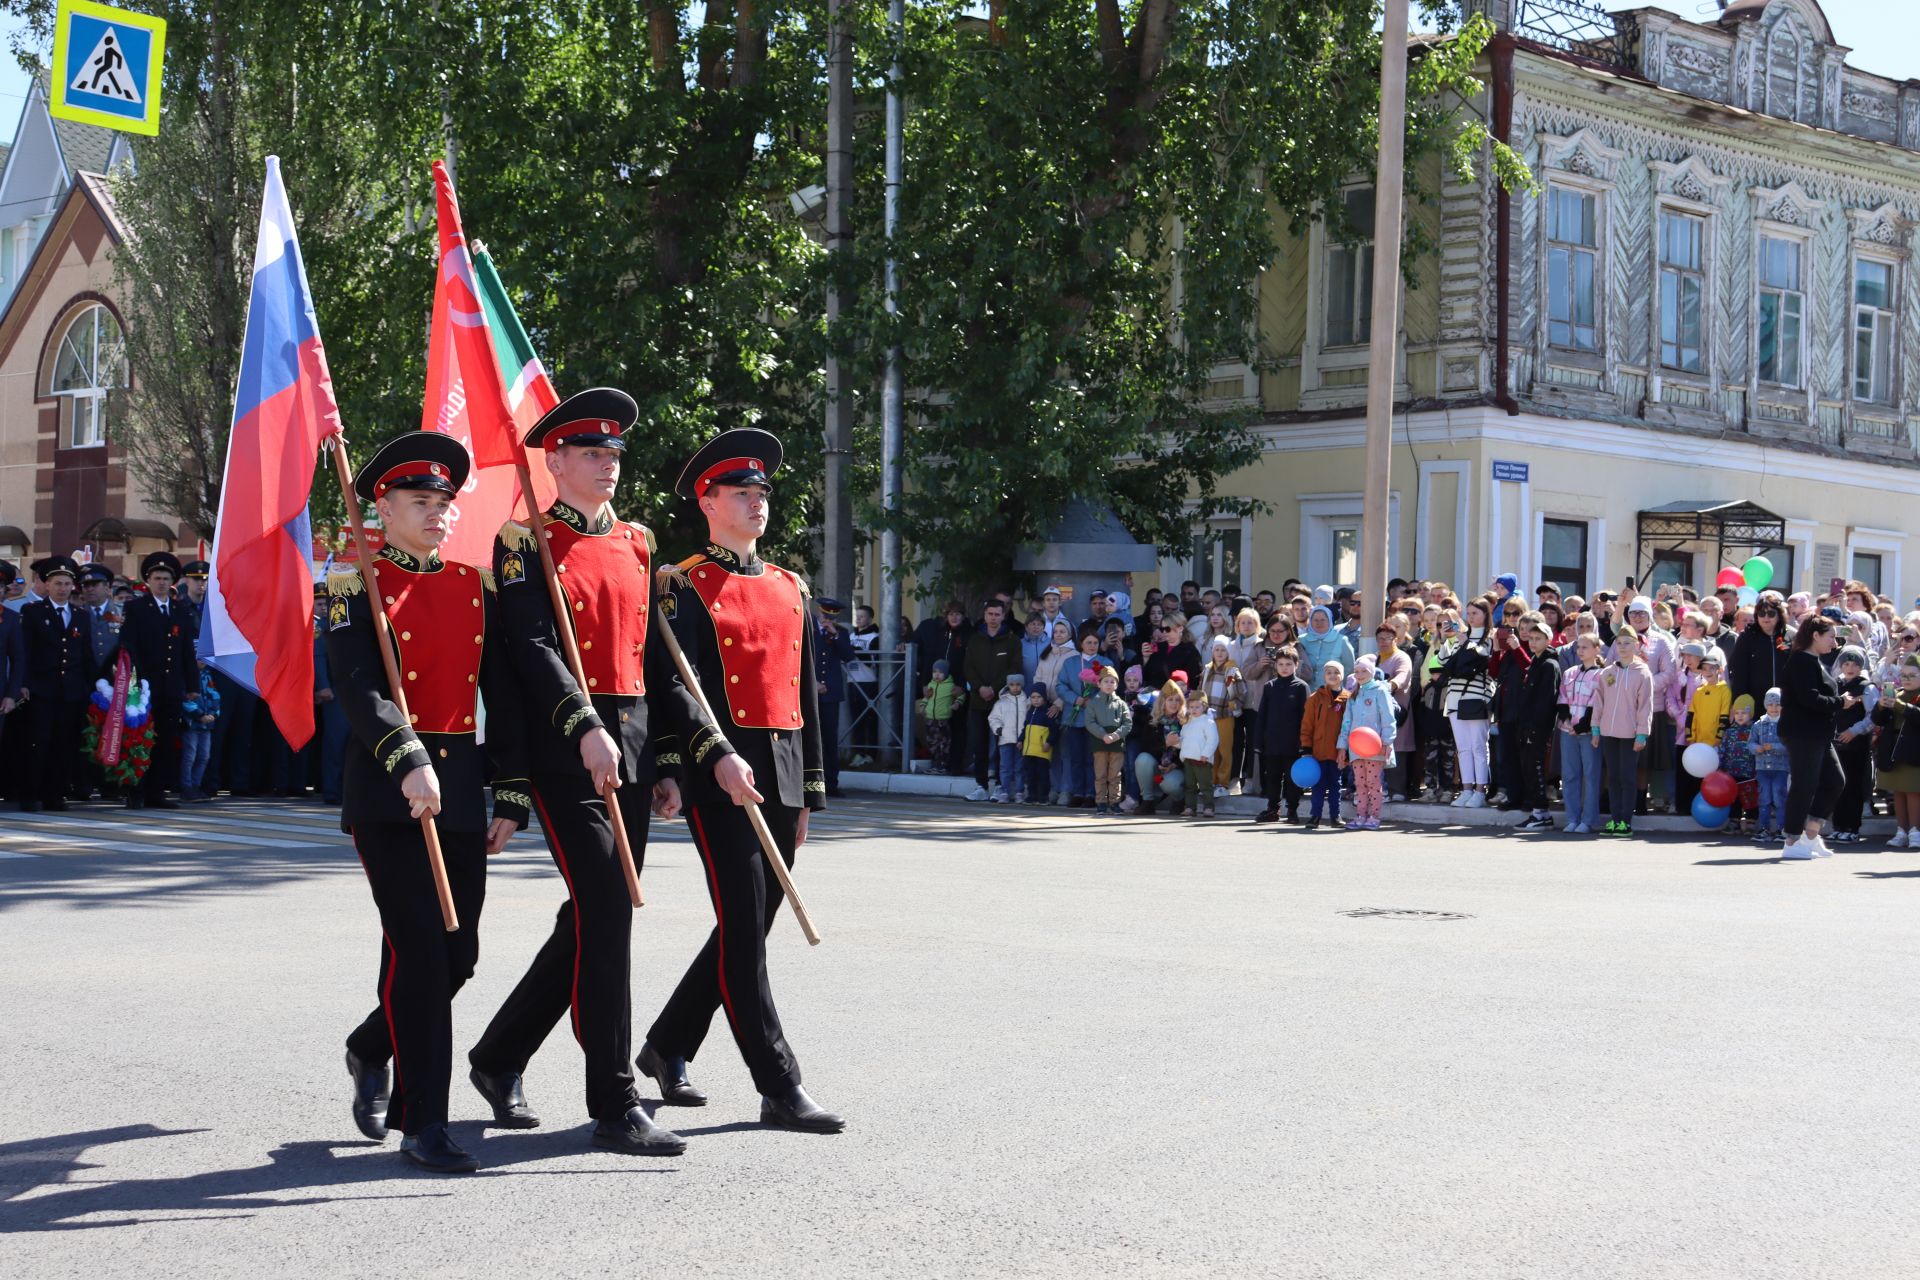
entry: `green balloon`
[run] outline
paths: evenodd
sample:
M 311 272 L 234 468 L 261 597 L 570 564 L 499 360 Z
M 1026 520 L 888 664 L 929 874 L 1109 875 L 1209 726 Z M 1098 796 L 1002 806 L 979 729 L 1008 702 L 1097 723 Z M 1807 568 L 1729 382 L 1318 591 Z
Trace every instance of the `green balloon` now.
M 1742 570 L 1746 585 L 1757 592 L 1766 590 L 1773 578 L 1774 567 L 1771 561 L 1762 556 L 1755 556 L 1743 563 Z

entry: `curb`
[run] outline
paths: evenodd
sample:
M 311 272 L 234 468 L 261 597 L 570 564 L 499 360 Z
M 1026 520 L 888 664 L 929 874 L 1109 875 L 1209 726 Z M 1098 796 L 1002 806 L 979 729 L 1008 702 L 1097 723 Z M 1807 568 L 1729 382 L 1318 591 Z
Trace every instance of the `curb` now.
M 843 770 L 839 776 L 842 789 L 856 793 L 948 798 L 963 802 L 975 785 L 971 777 L 916 774 L 896 774 Z M 1390 802 L 1383 806 L 1382 819 L 1389 822 L 1436 827 L 1483 828 L 1517 828 L 1527 815 L 1521 812 L 1503 812 L 1496 809 L 1459 809 L 1449 805 Z M 1635 818 L 1634 831 L 1710 835 L 1690 818 L 1677 815 L 1645 815 Z M 1220 816 L 1252 817 L 1261 811 L 1265 802 L 1258 796 L 1220 797 L 1214 802 Z M 1880 839 L 1893 835 L 1895 825 L 1889 818 L 1869 818 L 1861 824 L 1863 838 Z M 1565 812 L 1557 807 L 1551 811 L 1558 829 Z M 1017 806 L 1021 809 L 1043 808 L 1048 806 Z

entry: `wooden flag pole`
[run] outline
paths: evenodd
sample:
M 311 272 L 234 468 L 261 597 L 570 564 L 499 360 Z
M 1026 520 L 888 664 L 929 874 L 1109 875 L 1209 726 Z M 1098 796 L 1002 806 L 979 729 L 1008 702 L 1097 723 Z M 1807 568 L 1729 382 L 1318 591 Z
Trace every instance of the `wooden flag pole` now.
M 819 945 L 821 937 L 795 886 L 791 874 L 757 803 L 749 801 L 745 806 L 751 824 L 779 883 L 809 944 Z M 661 628 L 662 637 L 684 683 L 694 697 L 715 733 L 725 739 L 703 690 L 669 624 Z
M 392 701 L 402 716 L 411 720 L 391 638 L 391 625 L 375 574 L 372 555 L 367 541 L 359 503 L 353 489 L 353 479 L 343 440 L 335 437 L 329 443 L 354 539 L 364 588 L 370 599 L 377 646 L 381 655 Z M 446 930 L 452 932 L 460 928 L 433 814 L 423 813 L 420 818 L 430 869 Z
M 570 611 L 561 587 L 523 450 L 517 450 L 516 473 L 525 501 L 529 525 L 538 553 L 565 659 L 582 697 L 591 705 L 588 681 L 578 646 Z M 617 802 L 616 779 L 611 779 L 602 794 L 614 837 L 619 861 L 632 904 L 636 909 L 645 905 L 636 864 L 622 814 Z

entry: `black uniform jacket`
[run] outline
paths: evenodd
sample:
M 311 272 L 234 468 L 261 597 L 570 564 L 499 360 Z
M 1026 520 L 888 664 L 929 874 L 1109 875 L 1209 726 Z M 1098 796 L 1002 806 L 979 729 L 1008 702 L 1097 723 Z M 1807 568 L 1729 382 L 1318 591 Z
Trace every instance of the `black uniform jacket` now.
M 673 630 L 716 716 L 723 721 L 726 739 L 753 770 L 756 789 L 770 802 L 818 810 L 825 808 L 825 790 L 812 625 L 804 581 L 753 556 L 744 560 L 725 548 L 710 544 L 704 552 L 662 572 L 672 591 L 667 606 Z M 740 623 L 731 615 L 717 622 L 693 580 L 701 571 L 757 577 L 784 573 L 798 586 L 801 603 L 778 639 L 798 646 L 797 683 L 787 686 L 798 698 L 797 717 L 790 728 L 754 727 L 730 720 L 728 707 L 743 710 L 742 703 L 777 703 L 781 684 L 771 664 L 734 664 L 738 669 L 729 671 L 723 649 L 727 631 Z M 712 730 L 703 726 L 686 744 L 689 767 L 685 788 L 688 803 L 719 804 L 732 802 L 713 780 L 710 767 L 720 749 Z M 771 686 L 765 690 L 751 689 L 757 679 Z
M 120 637 L 121 647 L 130 653 L 138 677 L 147 681 L 151 695 L 157 701 L 178 702 L 190 692 L 198 680 L 195 644 L 199 623 L 198 610 L 181 596 L 171 600 L 165 614 L 152 596 L 140 595 L 127 602 Z
M 503 526 L 493 548 L 504 642 L 525 709 L 529 761 L 535 775 L 586 776 L 579 754 L 579 740 L 594 728 L 606 728 L 619 747 L 621 784 L 649 787 L 660 777 L 682 781 L 683 761 L 677 743 L 706 720 L 693 696 L 684 687 L 659 635 L 662 625 L 653 574 L 635 574 L 618 581 L 600 582 L 581 572 L 589 555 L 565 556 L 565 548 L 582 540 L 635 539 L 651 554 L 651 535 L 640 525 L 604 515 L 594 527 L 580 511 L 558 501 L 542 516 L 546 527 L 567 526 L 557 544 L 563 552 L 556 562 L 575 571 L 559 574 L 570 601 L 584 594 L 596 594 L 595 614 L 611 593 L 635 593 L 634 605 L 647 605 L 639 660 L 645 684 L 644 696 L 621 696 L 595 692 L 584 698 L 565 658 L 540 557 L 529 528 L 514 521 Z M 577 644 L 610 644 L 609 635 L 594 633 L 584 609 L 575 636 Z M 709 772 L 720 756 L 709 755 L 703 762 Z
M 337 568 L 328 576 L 327 655 L 335 697 L 347 717 L 352 739 L 346 748 L 342 830 L 368 823 L 415 822 L 399 784 L 411 770 L 430 763 L 438 777 L 443 806 L 437 821 L 445 829 L 472 832 L 487 827 L 486 787 L 493 787 L 493 815 L 525 827 L 531 806 L 522 708 L 505 652 L 497 603 L 486 571 L 434 559 L 424 562 L 390 546 L 379 554 L 392 568 L 378 568 L 383 584 L 394 571 L 459 579 L 431 586 L 452 589 L 456 606 L 475 600 L 483 624 L 477 629 L 443 605 L 417 627 L 409 610 L 395 616 L 392 637 L 403 679 L 409 679 L 409 710 L 415 717 L 452 704 L 461 713 L 430 720 L 432 731 L 409 722 L 393 701 L 376 640 L 372 604 L 357 568 Z M 467 674 L 477 674 L 477 687 L 484 704 L 484 747 L 478 740 L 479 720 Z M 451 674 L 456 691 L 450 696 L 431 686 Z M 477 673 L 471 672 L 476 644 L 480 651 Z
M 69 600 L 69 622 L 63 627 L 56 605 L 44 598 L 25 605 L 19 612 L 25 638 L 26 688 L 38 698 L 84 699 L 90 696 L 96 676 L 91 650 L 90 627 L 94 619 L 77 599 Z

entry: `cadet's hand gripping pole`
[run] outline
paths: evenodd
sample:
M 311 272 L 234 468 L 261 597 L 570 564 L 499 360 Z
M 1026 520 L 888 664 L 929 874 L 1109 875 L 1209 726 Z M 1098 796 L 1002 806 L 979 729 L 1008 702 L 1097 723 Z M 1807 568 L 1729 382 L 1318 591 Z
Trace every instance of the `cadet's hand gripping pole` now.
M 744 806 L 761 846 L 809 944 L 819 945 L 821 937 L 797 890 L 787 866 L 757 803 L 749 801 Z M 725 739 L 702 687 L 677 641 L 672 626 L 668 624 L 661 627 L 662 637 L 684 683 L 694 697 L 715 733 Z
M 374 572 L 373 557 L 367 541 L 359 502 L 353 490 L 353 478 L 343 439 L 335 437 L 329 444 L 355 542 L 363 586 L 370 599 L 377 646 L 382 659 L 392 701 L 402 716 L 411 722 L 402 681 L 391 640 L 391 623 Z M 459 926 L 434 817 L 424 812 L 420 818 L 432 877 L 446 931 L 455 932 Z
M 582 698 L 591 706 L 588 683 L 572 623 L 572 615 L 559 582 L 556 566 L 545 531 L 543 515 L 537 508 L 537 501 L 524 453 L 517 450 L 516 471 L 527 509 L 528 521 L 538 552 L 565 659 Z M 602 794 L 615 840 L 618 859 L 632 905 L 637 908 L 644 905 L 644 899 L 629 838 L 617 800 L 616 780 L 610 779 Z M 645 586 L 650 594 L 652 585 L 649 581 Z

